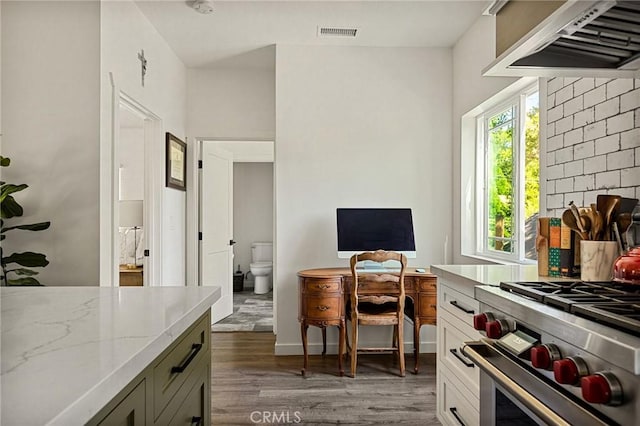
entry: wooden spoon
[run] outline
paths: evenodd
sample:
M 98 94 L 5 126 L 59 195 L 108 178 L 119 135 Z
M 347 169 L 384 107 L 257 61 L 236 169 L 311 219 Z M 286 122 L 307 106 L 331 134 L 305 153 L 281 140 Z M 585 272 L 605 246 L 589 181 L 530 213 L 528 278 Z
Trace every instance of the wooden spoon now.
M 589 239 L 590 237 L 591 225 L 591 219 L 588 213 L 581 213 L 580 215 L 580 219 L 581 223 L 584 233 L 587 238 L 582 238 L 585 239 Z
M 564 211 L 562 215 L 562 219 L 563 223 L 577 233 L 584 239 L 588 239 L 587 234 L 581 229 L 581 225 L 578 226 L 576 218 L 573 213 L 570 209 Z

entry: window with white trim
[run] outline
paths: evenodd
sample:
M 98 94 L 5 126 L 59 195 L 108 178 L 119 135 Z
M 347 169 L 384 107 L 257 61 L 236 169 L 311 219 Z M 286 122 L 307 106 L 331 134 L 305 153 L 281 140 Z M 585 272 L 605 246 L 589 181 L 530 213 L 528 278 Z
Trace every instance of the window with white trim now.
M 536 226 L 539 208 L 539 108 L 538 89 L 537 84 L 527 88 L 509 99 L 493 106 L 477 117 L 476 183 L 478 188 L 476 202 L 476 234 L 477 254 L 487 257 L 518 262 L 538 259 L 535 248 Z

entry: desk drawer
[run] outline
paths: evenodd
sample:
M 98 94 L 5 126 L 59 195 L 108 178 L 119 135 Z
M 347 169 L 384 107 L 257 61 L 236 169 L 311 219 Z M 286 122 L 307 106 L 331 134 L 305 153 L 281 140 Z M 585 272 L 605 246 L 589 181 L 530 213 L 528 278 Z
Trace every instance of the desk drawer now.
M 311 293 L 317 293 L 340 292 L 341 290 L 341 278 L 304 278 L 304 292 Z
M 437 295 L 434 293 L 430 294 L 420 293 L 418 297 L 419 297 L 419 314 L 421 318 L 429 317 L 435 320 L 437 312 Z
M 206 317 L 197 323 L 191 331 L 171 349 L 169 353 L 156 364 L 153 369 L 154 397 L 154 417 L 157 418 L 168 403 L 183 385 L 193 371 L 203 358 L 209 356 L 210 340 L 210 325 Z
M 437 281 L 435 277 L 428 278 L 424 277 L 426 278 L 418 278 L 416 279 L 418 283 L 418 290 L 421 292 L 431 292 L 435 293 L 437 290 Z
M 338 319 L 345 313 L 341 312 L 342 302 L 342 297 L 339 296 L 335 297 L 319 297 L 307 296 L 303 302 L 302 309 L 302 316 L 308 319 L 318 319 L 323 320 Z

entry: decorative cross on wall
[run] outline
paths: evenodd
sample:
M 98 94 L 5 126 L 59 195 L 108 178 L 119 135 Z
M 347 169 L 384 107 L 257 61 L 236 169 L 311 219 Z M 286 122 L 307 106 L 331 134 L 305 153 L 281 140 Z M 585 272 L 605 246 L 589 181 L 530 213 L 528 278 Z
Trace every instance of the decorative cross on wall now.
M 144 88 L 144 81 L 146 73 L 147 67 L 147 60 L 144 56 L 144 52 L 143 48 L 139 54 L 138 52 L 138 58 L 141 62 L 141 83 Z

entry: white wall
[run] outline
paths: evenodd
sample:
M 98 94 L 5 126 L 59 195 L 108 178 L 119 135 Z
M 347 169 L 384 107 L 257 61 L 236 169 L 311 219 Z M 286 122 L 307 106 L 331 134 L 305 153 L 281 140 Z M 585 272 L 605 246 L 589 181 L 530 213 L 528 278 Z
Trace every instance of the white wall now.
M 15 231 L 2 243 L 6 253 L 25 250 L 45 253 L 51 263 L 41 271 L 39 279 L 45 285 L 99 285 L 99 197 L 100 95 L 100 2 L 22 2 L 2 1 L 2 119 L 3 126 L 2 155 L 12 158 L 12 166 L 3 170 L 3 179 L 13 183 L 26 183 L 31 187 L 15 196 L 26 212 L 23 218 L 16 219 L 15 223 L 29 223 L 51 220 L 51 229 L 39 232 Z
M 273 237 L 273 163 L 243 163 L 233 162 L 233 205 L 233 226 L 234 230 L 233 239 L 237 242 L 234 246 L 234 272 L 239 264 L 241 269 L 245 274 L 250 270 L 249 266 L 251 261 L 251 243 L 258 241 L 272 241 Z
M 461 170 L 474 170 L 474 164 L 462 160 L 470 157 L 462 154 L 466 150 L 472 150 L 475 142 L 475 137 L 467 138 L 463 147 L 462 116 L 518 79 L 513 78 L 499 77 L 485 77 L 481 76 L 481 70 L 495 58 L 495 17 L 481 16 L 475 23 L 458 41 L 453 49 L 453 160 L 451 170 L 453 185 L 452 203 L 444 208 L 453 213 L 453 236 L 452 240 L 453 256 L 453 263 L 479 263 L 475 259 L 461 256 L 461 239 L 465 237 L 465 232 L 473 232 L 472 224 L 461 222 L 461 198 L 463 194 L 472 198 L 475 190 L 468 179 L 461 183 Z
M 101 49 L 102 53 L 101 84 L 102 91 L 101 118 L 102 157 L 108 161 L 111 140 L 112 106 L 112 91 L 110 73 L 117 88 L 162 119 L 163 129 L 184 140 L 186 125 L 186 68 L 132 1 L 103 2 L 102 15 Z M 160 186 L 157 209 L 161 210 L 161 239 L 151 253 L 161 265 L 162 280 L 151 285 L 185 285 L 186 215 L 186 192 L 164 187 L 164 165 L 165 139 L 162 131 L 152 152 L 144 155 L 152 155 L 156 160 L 153 183 Z M 140 63 L 137 55 L 143 49 L 148 62 L 145 86 L 141 86 Z M 106 203 L 110 196 L 109 185 L 101 187 L 101 200 Z M 193 182 L 187 178 L 188 191 L 192 189 Z M 188 144 L 188 155 L 192 154 L 190 140 Z
M 277 289 L 277 354 L 301 353 L 300 334 L 297 318 L 298 293 L 296 272 L 301 269 L 326 266 L 347 266 L 347 261 L 336 259 L 335 211 L 337 207 L 411 207 L 413 211 L 418 259 L 408 261 L 412 265 L 426 266 L 444 261 L 445 241 L 451 232 L 451 137 L 452 59 L 450 49 L 281 46 L 276 47 L 276 141 L 275 146 L 276 210 L 275 285 Z M 423 327 L 423 340 L 435 351 L 435 327 Z M 317 350 L 321 332 L 312 329 L 309 336 L 311 351 Z M 386 339 L 383 333 L 375 334 L 377 340 Z
M 273 69 L 188 69 L 188 101 L 187 120 L 189 134 L 195 138 L 206 137 L 218 139 L 273 140 L 275 133 L 275 78 Z
M 144 129 L 132 127 L 130 128 L 120 128 L 120 147 L 119 164 L 121 169 L 120 174 L 120 200 L 144 200 Z

